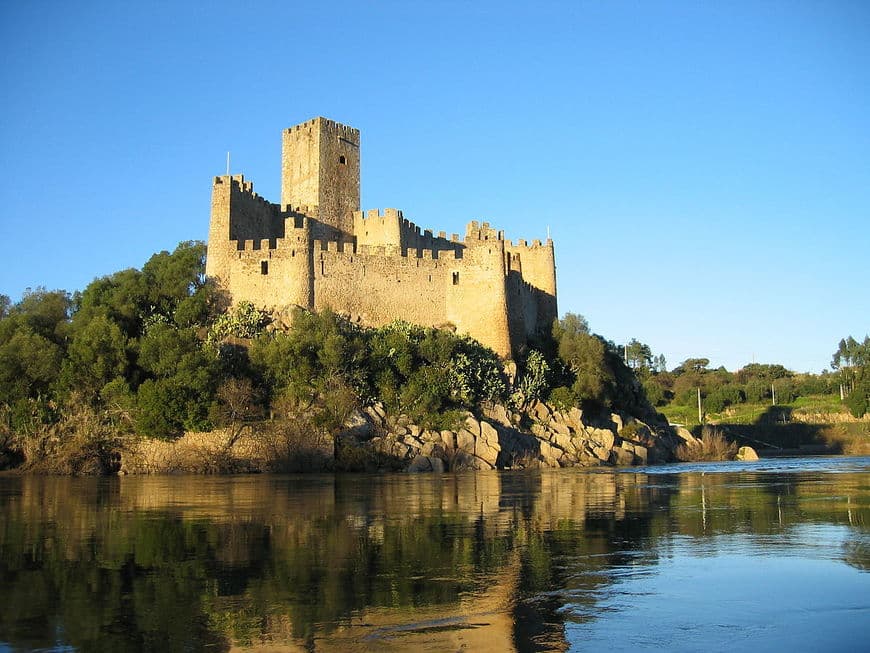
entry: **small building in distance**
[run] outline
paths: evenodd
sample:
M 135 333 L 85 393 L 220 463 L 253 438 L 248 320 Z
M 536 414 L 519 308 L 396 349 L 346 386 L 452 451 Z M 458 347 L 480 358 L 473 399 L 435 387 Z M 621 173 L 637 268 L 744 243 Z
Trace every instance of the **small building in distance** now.
M 233 303 L 246 300 L 264 309 L 275 310 L 294 305 L 313 310 L 331 309 L 365 325 L 379 326 L 398 319 L 425 326 L 451 327 L 480 341 L 504 358 L 511 358 L 531 337 L 548 331 L 557 316 L 555 264 L 553 241 L 505 241 L 504 234 L 486 223 L 468 222 L 464 238 L 421 229 L 394 209 L 360 211 L 360 131 L 319 116 L 283 131 L 281 202 L 275 205 L 256 194 L 243 175 L 217 176 L 213 182 L 206 274 L 228 293 Z

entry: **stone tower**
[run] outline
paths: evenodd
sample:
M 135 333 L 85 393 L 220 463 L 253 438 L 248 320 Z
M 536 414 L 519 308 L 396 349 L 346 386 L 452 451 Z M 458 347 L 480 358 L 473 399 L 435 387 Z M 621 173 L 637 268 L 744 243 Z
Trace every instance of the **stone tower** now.
M 323 233 L 313 234 L 318 238 L 342 240 L 353 236 L 353 212 L 360 209 L 360 131 L 319 116 L 306 122 L 284 130 L 282 140 L 282 174 L 281 207 L 286 210 L 288 205 L 317 207 L 317 215 L 312 216 L 318 221 Z

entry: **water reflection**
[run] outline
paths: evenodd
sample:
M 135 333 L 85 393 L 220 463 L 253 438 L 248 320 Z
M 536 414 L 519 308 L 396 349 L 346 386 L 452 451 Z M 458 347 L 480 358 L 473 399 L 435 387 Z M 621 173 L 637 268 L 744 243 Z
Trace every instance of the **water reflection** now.
M 829 611 L 834 596 L 859 624 L 868 617 L 868 601 L 849 596 L 870 596 L 868 530 L 870 460 L 851 460 L 848 468 L 836 461 L 778 468 L 661 468 L 644 472 L 545 471 L 534 473 L 479 473 L 458 475 L 177 477 L 90 479 L 0 477 L 0 581 L 5 599 L 0 610 L 0 648 L 28 649 L 70 646 L 84 650 L 280 650 L 285 651 L 432 650 L 562 651 L 599 641 L 611 648 L 674 648 L 690 633 L 695 644 L 718 648 L 735 641 L 731 626 L 774 609 L 764 604 L 800 594 L 802 610 Z M 828 592 L 814 596 L 805 579 Z M 849 642 L 841 626 L 837 642 Z

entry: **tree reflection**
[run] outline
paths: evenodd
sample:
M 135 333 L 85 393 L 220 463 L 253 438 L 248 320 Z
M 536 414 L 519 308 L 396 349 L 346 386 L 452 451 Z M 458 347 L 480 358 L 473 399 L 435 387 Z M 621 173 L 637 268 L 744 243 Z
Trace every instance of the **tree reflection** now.
M 228 650 L 231 646 L 254 648 L 280 644 L 287 650 L 396 650 L 483 646 L 517 650 L 566 650 L 565 619 L 596 619 L 600 596 L 626 568 L 653 568 L 677 538 L 697 543 L 701 553 L 721 535 L 746 533 L 787 542 L 795 527 L 810 523 L 843 527 L 853 534 L 836 555 L 857 569 L 868 569 L 866 474 L 820 474 L 795 480 L 794 475 L 597 473 L 564 471 L 429 476 L 371 476 L 75 479 L 38 477 L 0 478 L 0 573 L 5 601 L 0 616 L 0 640 L 27 650 L 64 644 L 86 650 Z M 565 617 L 565 603 L 572 604 L 572 617 Z

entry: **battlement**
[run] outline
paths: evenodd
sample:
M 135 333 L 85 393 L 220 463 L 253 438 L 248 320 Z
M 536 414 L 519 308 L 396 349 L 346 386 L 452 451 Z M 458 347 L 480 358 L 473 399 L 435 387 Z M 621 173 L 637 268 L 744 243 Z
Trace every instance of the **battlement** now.
M 388 219 L 393 220 L 403 220 L 402 212 L 400 210 L 393 208 L 385 208 L 382 213 L 380 209 L 372 209 L 365 211 L 356 211 L 352 212 L 353 219 L 356 221 L 376 220 L 378 219 L 382 222 Z M 404 222 L 409 222 L 405 220 Z
M 341 252 L 354 253 L 353 244 L 349 242 L 332 240 L 313 239 L 311 243 L 312 250 L 316 253 L 325 251 L 332 252 Z
M 319 116 L 294 126 L 285 129 L 285 133 L 290 133 L 308 128 L 316 127 L 319 123 L 325 127 L 333 131 L 337 131 L 348 135 L 349 136 L 354 136 L 358 139 L 360 131 L 357 129 L 329 119 Z
M 213 187 L 229 186 L 232 190 L 242 194 L 260 204 L 267 206 L 271 209 L 278 208 L 278 205 L 272 203 L 267 200 L 254 191 L 254 185 L 253 181 L 246 181 L 243 174 L 233 175 L 215 176 L 213 182 Z
M 542 244 L 542 241 L 538 239 L 533 239 L 530 243 L 524 239 L 519 239 L 514 242 L 512 241 L 506 241 L 506 246 L 510 249 L 514 249 L 518 250 L 525 249 L 529 250 L 542 248 L 545 249 L 553 249 L 553 240 L 548 238 Z
M 273 250 L 277 249 L 277 239 L 261 239 L 257 240 L 248 239 L 244 240 L 232 241 L 237 243 L 237 251 L 250 251 Z
M 504 241 L 504 231 L 493 229 L 487 221 L 481 224 L 476 221 L 472 221 L 467 224 L 466 231 L 466 242 L 472 241 Z

